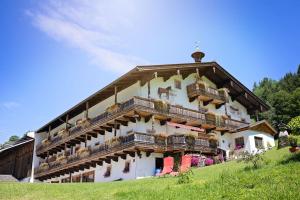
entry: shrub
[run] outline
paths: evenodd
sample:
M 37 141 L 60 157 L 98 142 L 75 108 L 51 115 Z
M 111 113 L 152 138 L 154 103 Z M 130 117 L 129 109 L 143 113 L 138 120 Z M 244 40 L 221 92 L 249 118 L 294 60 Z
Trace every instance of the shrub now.
M 292 118 L 288 124 L 287 126 L 292 130 L 292 134 L 296 135 L 300 135 L 300 116 L 298 116 L 293 118 Z
M 199 157 L 197 156 L 192 156 L 191 162 L 191 166 L 198 166 L 199 162 Z
M 288 139 L 289 143 L 291 147 L 297 147 L 297 138 L 293 136 L 289 136 Z
M 189 171 L 183 173 L 179 173 L 178 178 L 178 179 L 177 183 L 180 184 L 184 184 L 191 183 L 192 181 L 192 177 L 193 173 L 190 169 Z
M 215 164 L 214 163 L 213 159 L 209 158 L 206 158 L 205 161 L 205 165 L 208 166 Z
M 264 159 L 263 156 L 263 155 L 265 151 L 263 150 L 262 149 L 262 153 L 250 153 L 246 151 L 244 151 L 241 155 L 240 159 L 237 161 L 247 163 L 251 163 L 252 166 L 250 166 L 254 169 L 257 169 L 261 167 L 263 164 L 267 164 Z

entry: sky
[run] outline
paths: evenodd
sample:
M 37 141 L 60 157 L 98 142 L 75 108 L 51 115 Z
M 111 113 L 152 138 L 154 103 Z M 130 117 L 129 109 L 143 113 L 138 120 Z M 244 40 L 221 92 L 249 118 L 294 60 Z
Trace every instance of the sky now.
M 117 78 L 124 73 L 137 65 L 194 62 L 190 56 L 195 49 L 196 43 L 206 55 L 203 61 L 216 61 L 251 90 L 254 82 L 258 82 L 266 76 L 277 80 L 287 72 L 295 72 L 300 62 L 300 1 L 248 0 L 212 0 L 206 1 L 180 0 L 129 0 L 70 0 L 66 1 L 50 0 L 39 1 L 35 0 L 21 1 L 15 0 L 2 0 L 0 7 L 0 143 L 6 141 L 12 134 L 21 136 L 27 131 L 36 130 L 57 116 Z

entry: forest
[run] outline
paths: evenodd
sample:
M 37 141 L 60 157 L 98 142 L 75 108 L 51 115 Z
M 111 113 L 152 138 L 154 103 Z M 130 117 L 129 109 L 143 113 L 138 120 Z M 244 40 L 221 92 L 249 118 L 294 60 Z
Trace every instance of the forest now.
M 278 80 L 274 80 L 270 78 L 266 78 L 262 79 L 259 83 L 254 83 L 253 90 L 254 93 L 268 104 L 271 108 L 269 111 L 259 114 L 259 120 L 265 119 L 269 121 L 273 126 L 279 130 L 287 129 L 292 132 L 296 134 L 300 134 L 300 64 L 296 72 L 289 72 L 285 74 L 282 78 Z

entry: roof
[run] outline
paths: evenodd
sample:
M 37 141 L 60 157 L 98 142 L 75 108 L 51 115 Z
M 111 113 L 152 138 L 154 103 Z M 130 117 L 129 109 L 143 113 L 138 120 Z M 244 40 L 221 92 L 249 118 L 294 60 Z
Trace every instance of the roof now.
M 48 131 L 49 125 L 53 129 L 57 127 L 63 123 L 67 117 L 72 118 L 83 112 L 86 108 L 86 103 L 88 102 L 90 108 L 113 95 L 114 95 L 115 87 L 120 91 L 134 84 L 140 80 L 141 85 L 143 85 L 154 77 L 155 71 L 158 77 L 163 77 L 165 81 L 173 75 L 176 75 L 178 70 L 180 70 L 180 74 L 185 78 L 191 73 L 195 73 L 197 68 L 201 75 L 205 76 L 214 82 L 218 88 L 227 87 L 230 91 L 231 96 L 246 107 L 250 113 L 254 113 L 256 110 L 265 111 L 269 109 L 269 106 L 260 99 L 216 62 L 204 62 L 200 63 L 193 63 L 171 64 L 157 65 L 137 66 L 108 85 L 90 96 L 68 110 L 37 130 L 37 133 Z
M 6 151 L 12 150 L 12 149 L 20 146 L 24 144 L 26 144 L 30 142 L 34 141 L 34 139 L 28 136 L 26 136 L 22 138 L 17 141 L 13 144 L 12 144 L 5 148 L 4 149 L 0 149 L 0 153 L 2 153 Z
M 0 182 L 18 182 L 18 180 L 14 177 L 11 175 L 1 175 L 0 173 Z
M 241 127 L 236 130 L 238 132 L 246 130 L 252 130 L 268 133 L 272 135 L 276 135 L 277 133 L 276 129 L 273 128 L 271 124 L 267 121 L 265 120 L 261 120 L 263 121 L 259 121 L 252 124 Z

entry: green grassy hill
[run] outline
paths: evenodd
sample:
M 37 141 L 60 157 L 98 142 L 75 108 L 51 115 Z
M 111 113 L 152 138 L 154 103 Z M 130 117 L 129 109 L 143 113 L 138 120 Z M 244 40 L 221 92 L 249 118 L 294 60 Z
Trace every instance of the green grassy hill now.
M 0 183 L 0 199 L 26 199 L 30 200 L 35 199 L 106 199 L 141 199 L 145 200 L 168 199 L 300 199 L 300 153 L 294 154 L 289 153 L 288 148 L 278 150 L 275 148 L 265 153 L 264 158 L 269 162 L 260 168 L 255 170 L 250 168 L 245 164 L 234 161 L 202 168 L 193 169 L 193 177 L 191 182 L 186 184 L 178 184 L 178 177 L 160 178 L 151 178 L 139 180 L 106 183 L 58 184 L 31 184 L 25 183 L 21 184 L 15 183 Z

